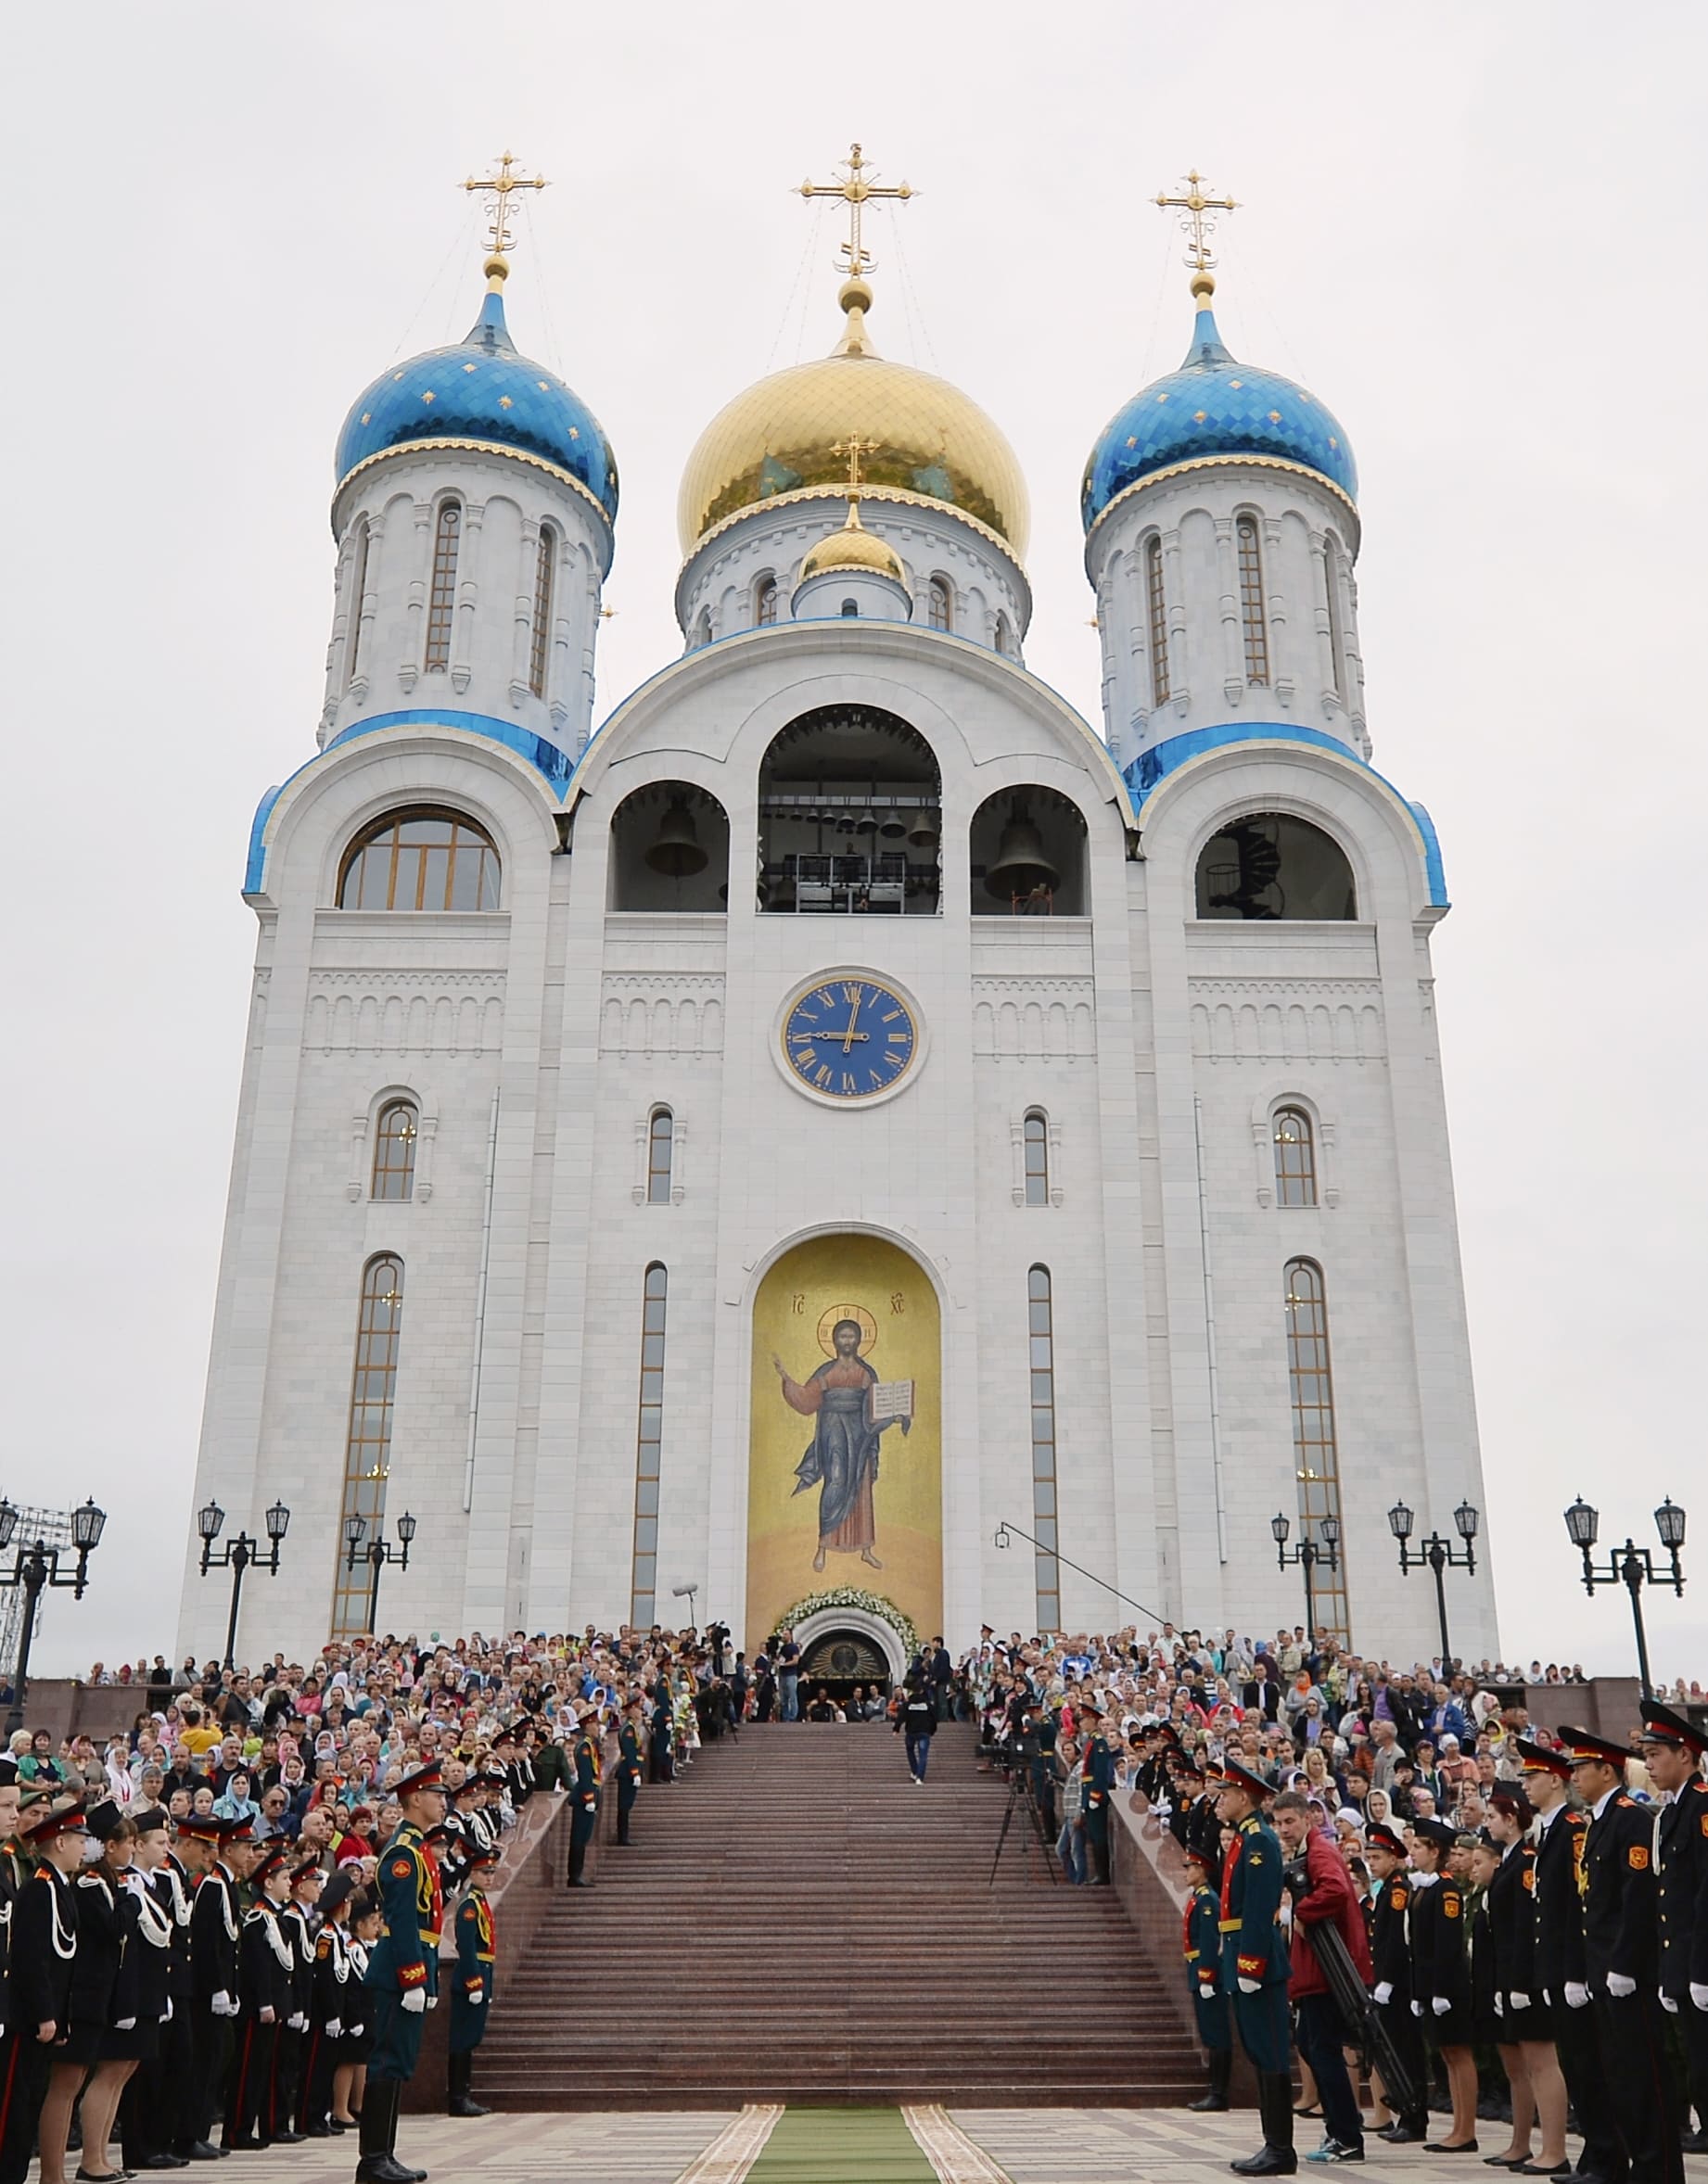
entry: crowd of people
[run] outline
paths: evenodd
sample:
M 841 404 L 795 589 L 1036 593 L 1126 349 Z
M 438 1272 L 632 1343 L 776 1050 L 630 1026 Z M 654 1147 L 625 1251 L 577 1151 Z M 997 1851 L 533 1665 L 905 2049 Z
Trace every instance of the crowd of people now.
M 978 1717 L 986 1762 L 1020 1776 L 1069 1881 L 1109 1884 L 1112 1803 L 1118 1796 L 1178 1844 L 1190 1878 L 1181 1954 L 1211 2083 L 1198 2108 L 1226 2109 L 1236 2038 L 1257 2074 L 1264 2144 L 1233 2169 L 1254 2177 L 1294 2173 L 1294 2114 L 1323 2118 L 1315 2165 L 1365 2160 L 1367 2136 L 1450 2157 L 1480 2153 L 1477 2123 L 1491 2070 L 1502 2082 L 1510 2143 L 1483 2161 L 1519 2173 L 1616 2184 L 1680 2184 L 1684 2152 L 1708 2152 L 1708 1708 L 1695 1684 L 1644 1700 L 1630 1746 L 1588 1731 L 1533 1725 L 1521 1680 L 1494 1664 L 1434 1663 L 1406 1670 L 1341 1654 L 1298 1629 L 1262 1644 L 1187 1632 L 1000 1644 L 988 1630 L 961 1665 L 962 1703 Z M 1439 2138 L 1428 2135 L 1432 2089 L 1438 2084 L 1450 2119 Z M 1370 2127 L 1357 2091 L 1359 2057 L 1370 2065 Z M 1574 2165 L 1565 2143 L 1570 2115 L 1584 2143 Z M 1291 2076 L 1295 2047 L 1305 2098 L 1294 2111 Z
M 496 1924 L 486 1885 L 529 1799 L 562 1795 L 570 1805 L 568 1885 L 593 1887 L 587 1861 L 607 1789 L 616 1791 L 615 1843 L 627 1847 L 643 1783 L 671 1783 L 706 1740 L 737 1726 L 725 1632 L 607 1636 L 581 1636 L 334 1644 L 308 1666 L 276 1657 L 257 1672 L 162 1661 L 91 1677 L 96 1684 L 135 1683 L 140 1705 L 129 1731 L 103 1742 L 23 1727 L 0 1760 L 0 2184 L 20 2184 L 39 2150 L 42 2184 L 64 2184 L 73 2148 L 81 2184 L 115 2184 L 134 2171 L 176 2169 L 250 2149 L 355 2133 L 360 2184 L 420 2184 L 396 2150 L 401 2095 L 418 2061 L 425 2014 L 440 2003 L 442 1952 L 450 2007 L 447 2113 L 479 2117 L 471 2077 L 497 1979 Z

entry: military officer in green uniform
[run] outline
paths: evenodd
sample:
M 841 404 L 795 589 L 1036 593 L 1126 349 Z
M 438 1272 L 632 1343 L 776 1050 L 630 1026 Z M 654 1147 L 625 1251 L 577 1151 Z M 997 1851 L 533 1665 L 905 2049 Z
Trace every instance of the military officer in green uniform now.
M 617 1843 L 624 1848 L 631 1844 L 630 1817 L 636 1801 L 643 1776 L 641 1751 L 641 1700 L 637 1697 L 628 1701 L 618 1735 L 619 1752 L 617 1772 L 618 1797 Z
M 1091 1886 L 1110 1886 L 1109 1801 L 1115 1785 L 1114 1759 L 1101 1729 L 1103 1718 L 1097 1707 L 1088 1702 L 1078 1709 L 1086 1736 L 1080 1768 L 1083 1778 L 1083 1824 L 1090 1859 Z
M 1248 2176 L 1293 2175 L 1298 2165 L 1294 2144 L 1288 1987 L 1291 1958 L 1279 1916 L 1284 1886 L 1281 1845 L 1263 1811 L 1273 1787 L 1232 1761 L 1227 1761 L 1217 1800 L 1218 1818 L 1234 1835 L 1223 1866 L 1220 1893 L 1221 1986 L 1230 1997 L 1239 2039 L 1257 2076 L 1264 2143 L 1256 2154 L 1230 2165 L 1234 2173 Z
M 437 1863 L 424 1838 L 444 1820 L 445 1798 L 437 1759 L 401 1778 L 393 1792 L 403 1814 L 399 1828 L 379 1856 L 376 1885 L 384 1924 L 370 1955 L 365 1977 L 373 2038 L 361 2118 L 357 2184 L 422 2184 L 427 2173 L 401 2164 L 395 2152 L 401 2096 L 418 2062 L 425 2011 L 437 2003 L 439 1951 L 443 1915 L 442 1887 Z
M 1209 2087 L 1204 2097 L 1188 2105 L 1193 2112 L 1213 2113 L 1229 2109 L 1232 2054 L 1232 2028 L 1228 1998 L 1221 1986 L 1220 1883 L 1221 1860 L 1218 1848 L 1190 1848 L 1185 1855 L 1191 1890 L 1183 1914 L 1183 1953 L 1200 2042 L 1206 2051 Z
M 599 1810 L 602 1761 L 595 1707 L 588 1700 L 578 1708 L 580 1727 L 572 1750 L 574 1779 L 570 1795 L 573 1800 L 569 1886 L 588 1889 L 595 1885 L 584 1875 L 587 1850 L 596 1830 Z
M 472 2098 L 471 2084 L 474 2052 L 484 2038 L 494 1989 L 496 1955 L 495 1924 L 484 1884 L 491 1869 L 502 1860 L 503 1849 L 497 1844 L 473 1852 L 466 1860 L 467 1889 L 457 1910 L 454 1929 L 458 1964 L 452 1994 L 449 2047 L 448 2112 L 452 2117 L 472 2118 L 487 2115 L 491 2110 Z

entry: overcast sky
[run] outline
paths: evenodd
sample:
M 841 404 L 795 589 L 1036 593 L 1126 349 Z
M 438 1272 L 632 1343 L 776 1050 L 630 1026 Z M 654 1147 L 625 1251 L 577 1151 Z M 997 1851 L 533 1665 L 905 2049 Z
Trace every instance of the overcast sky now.
M 461 336 L 480 294 L 475 215 L 453 184 L 508 146 L 554 183 L 527 211 L 507 299 L 517 341 L 567 375 L 613 437 L 623 496 L 600 661 L 600 716 L 676 652 L 674 494 L 693 439 L 733 391 L 835 338 L 834 220 L 789 193 L 862 139 L 870 160 L 923 194 L 899 214 L 874 215 L 877 346 L 960 382 L 1012 436 L 1033 492 L 1031 667 L 1095 717 L 1099 667 L 1076 507 L 1084 454 L 1111 411 L 1185 350 L 1190 319 L 1178 234 L 1149 200 L 1193 164 L 1243 203 L 1221 241 L 1220 325 L 1236 354 L 1302 378 L 1346 425 L 1362 474 L 1361 623 L 1376 765 L 1437 819 L 1455 909 L 1434 942 L 1504 1648 L 1628 1670 L 1626 1602 L 1576 1586 L 1560 1513 L 1578 1490 L 1602 1508 L 1604 1536 L 1648 1539 L 1663 1492 L 1697 1508 L 1689 1592 L 1649 1596 L 1656 1672 L 1708 1675 L 1708 1501 L 1703 1497 L 1703 908 L 1708 893 L 1704 738 L 1704 10 L 1690 5 L 1264 5 L 777 8 L 399 6 L 97 5 L 13 17 L 5 191 L 7 434 L 4 917 L 10 1014 L 0 1099 L 6 1172 L 0 1491 L 59 1505 L 93 1492 L 111 1513 L 85 1601 L 52 1600 L 36 1663 L 57 1672 L 172 1645 L 254 934 L 237 889 L 255 800 L 312 752 L 330 607 L 331 449 L 349 402 L 391 360 Z

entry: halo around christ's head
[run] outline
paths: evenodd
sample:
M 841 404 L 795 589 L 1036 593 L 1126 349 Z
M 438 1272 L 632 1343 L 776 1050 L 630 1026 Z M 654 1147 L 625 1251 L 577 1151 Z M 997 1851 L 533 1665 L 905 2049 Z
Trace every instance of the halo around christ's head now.
M 820 1347 L 828 1358 L 836 1355 L 833 1333 L 839 1322 L 848 1321 L 857 1324 L 861 1330 L 860 1354 L 864 1356 L 876 1346 L 877 1326 L 873 1315 L 862 1306 L 851 1303 L 838 1303 L 828 1309 L 819 1320 L 817 1333 Z

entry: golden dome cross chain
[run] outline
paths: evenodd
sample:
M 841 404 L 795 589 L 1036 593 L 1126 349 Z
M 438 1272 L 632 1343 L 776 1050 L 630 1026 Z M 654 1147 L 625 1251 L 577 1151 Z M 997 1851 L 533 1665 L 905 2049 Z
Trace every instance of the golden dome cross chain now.
M 880 185 L 867 178 L 874 170 L 868 169 L 860 142 L 851 144 L 848 160 L 837 181 L 820 184 L 809 179 L 798 185 L 798 194 L 809 199 L 820 197 L 842 197 L 848 206 L 849 235 L 839 249 L 845 271 L 850 279 L 860 280 L 876 262 L 863 248 L 861 224 L 863 205 L 873 199 L 907 200 L 918 193 L 905 182 L 898 185 Z

